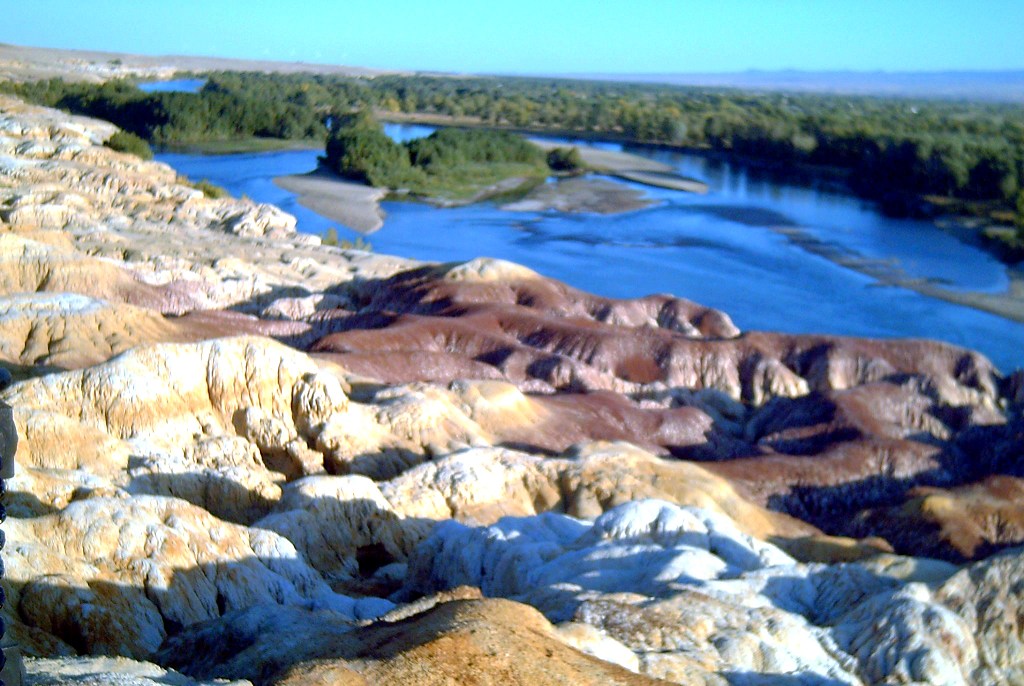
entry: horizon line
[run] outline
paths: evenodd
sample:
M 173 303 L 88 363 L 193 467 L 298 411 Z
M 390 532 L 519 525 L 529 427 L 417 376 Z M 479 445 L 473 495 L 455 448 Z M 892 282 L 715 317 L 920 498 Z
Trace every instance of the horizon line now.
M 29 45 L 0 41 L 0 47 L 59 51 L 73 53 L 94 53 L 150 59 L 199 58 L 248 62 L 269 62 L 327 67 L 339 67 L 377 71 L 428 73 L 455 75 L 514 76 L 567 78 L 595 76 L 612 76 L 616 77 L 637 76 L 645 77 L 674 76 L 717 76 L 789 74 L 808 74 L 812 75 L 843 74 L 884 75 L 892 76 L 961 74 L 966 75 L 1024 74 L 1024 65 L 1002 69 L 957 67 L 914 70 L 896 70 L 884 68 L 849 68 L 817 69 L 791 66 L 772 69 L 757 67 L 723 70 L 658 70 L 624 71 L 604 70 L 540 71 L 487 70 L 392 67 L 371 66 L 360 64 L 270 56 L 243 57 L 209 53 L 151 53 L 129 52 L 100 48 L 73 48 L 44 45 Z

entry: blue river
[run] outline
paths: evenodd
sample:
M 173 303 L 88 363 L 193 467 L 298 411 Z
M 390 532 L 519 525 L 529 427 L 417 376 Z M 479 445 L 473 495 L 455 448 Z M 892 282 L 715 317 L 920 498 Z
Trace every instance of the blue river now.
M 206 82 L 206 79 L 202 78 L 183 78 L 139 83 L 138 88 L 144 92 L 175 92 L 198 93 Z
M 645 149 L 627 150 L 669 164 L 684 175 L 705 181 L 711 189 L 704 195 L 637 186 L 654 204 L 645 209 L 614 215 L 503 211 L 490 203 L 446 210 L 411 202 L 384 202 L 385 226 L 369 237 L 375 251 L 434 261 L 459 261 L 483 255 L 514 261 L 579 288 L 610 297 L 633 297 L 664 291 L 726 311 L 741 329 L 886 337 L 936 338 L 983 352 L 1005 372 L 1024 365 L 1024 324 L 922 295 L 901 287 L 882 285 L 877 279 L 823 257 L 823 253 L 873 261 L 908 277 L 932 281 L 948 289 L 1000 293 L 1009 287 L 1007 268 L 985 252 L 960 241 L 925 221 L 891 219 L 880 214 L 871 204 L 851 196 L 773 179 L 764 173 L 699 156 Z M 235 194 L 274 204 L 297 216 L 299 230 L 319 235 L 335 225 L 343 238 L 357 235 L 298 204 L 295 195 L 274 185 L 274 177 L 314 170 L 319 150 L 214 156 L 165 153 L 156 156 L 193 180 L 208 179 Z M 426 126 L 387 125 L 388 134 L 399 141 L 428 134 L 433 130 Z M 605 143 L 603 147 L 621 149 L 619 144 Z

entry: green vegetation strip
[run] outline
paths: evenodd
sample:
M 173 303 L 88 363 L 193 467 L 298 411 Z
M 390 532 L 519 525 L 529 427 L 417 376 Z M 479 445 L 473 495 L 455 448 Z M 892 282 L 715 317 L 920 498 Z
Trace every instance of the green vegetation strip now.
M 751 94 L 733 90 L 544 78 L 391 76 L 365 78 L 318 74 L 216 73 L 206 74 L 207 82 L 199 93 L 143 93 L 130 82 L 112 81 L 99 86 L 55 80 L 0 86 L 30 101 L 106 119 L 157 146 L 184 146 L 251 139 L 275 139 L 298 142 L 325 139 L 329 121 L 363 108 L 385 115 L 412 116 L 478 123 L 482 126 L 609 138 L 628 142 L 715 151 L 765 164 L 782 173 L 838 175 L 859 195 L 877 200 L 890 213 L 914 212 L 922 207 L 921 196 L 931 195 L 991 206 L 993 218 L 1008 213 L 1024 221 L 1016 200 L 1024 184 L 1024 109 L 1020 105 L 933 100 L 776 93 Z M 424 183 L 415 171 L 409 171 L 408 186 Z M 453 179 L 451 193 L 470 192 Z

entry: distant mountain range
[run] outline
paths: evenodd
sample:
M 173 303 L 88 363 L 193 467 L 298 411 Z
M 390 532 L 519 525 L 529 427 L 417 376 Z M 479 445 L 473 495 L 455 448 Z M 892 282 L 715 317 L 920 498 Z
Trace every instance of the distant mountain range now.
M 1024 103 L 1024 70 L 1000 71 L 885 72 L 832 71 L 824 72 L 792 70 L 776 71 L 751 70 L 731 73 L 571 74 L 559 74 L 560 77 L 618 81 L 733 88 L 748 90 L 810 92 L 978 100 L 998 102 Z

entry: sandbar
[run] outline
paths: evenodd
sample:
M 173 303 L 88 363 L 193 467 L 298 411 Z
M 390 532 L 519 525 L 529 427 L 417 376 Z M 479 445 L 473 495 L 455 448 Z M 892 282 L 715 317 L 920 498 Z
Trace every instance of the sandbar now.
M 619 151 L 611 151 L 585 145 L 568 146 L 539 139 L 530 139 L 531 142 L 545 150 L 549 150 L 560 147 L 576 147 L 584 163 L 592 170 L 644 185 L 694 193 L 706 193 L 709 187 L 703 182 L 678 174 L 672 166 L 630 153 Z
M 988 312 L 1013 321 L 1024 322 L 1024 274 L 1014 268 L 1008 268 L 1007 273 L 1010 283 L 1005 293 L 987 293 L 972 291 L 954 291 L 937 285 L 931 282 L 913 282 L 903 281 L 896 284 L 934 298 Z
M 586 213 L 611 214 L 632 211 L 651 206 L 654 202 L 639 190 L 604 179 L 573 177 L 558 180 L 539 186 L 521 199 L 501 206 L 502 211 L 538 212 L 551 210 L 570 213 Z
M 379 203 L 387 194 L 389 190 L 348 181 L 326 170 L 319 169 L 305 174 L 276 177 L 273 182 L 283 189 L 298 194 L 298 203 L 320 215 L 336 221 L 357 232 L 364 234 L 373 233 L 382 227 L 384 215 Z
M 621 171 L 613 175 L 619 178 L 645 185 L 692 193 L 704 194 L 708 192 L 708 185 L 702 181 L 682 176 L 673 172 L 627 171 Z
M 883 286 L 893 286 L 911 290 L 925 296 L 987 312 L 1013 321 L 1024 322 L 1024 274 L 1016 267 L 1007 267 L 1008 287 L 1003 293 L 992 293 L 950 289 L 933 280 L 913 276 L 906 273 L 895 260 L 868 258 L 826 241 L 817 238 L 797 226 L 772 226 L 771 229 L 786 236 L 789 240 L 803 249 L 839 265 L 856 271 L 874 279 Z

